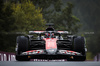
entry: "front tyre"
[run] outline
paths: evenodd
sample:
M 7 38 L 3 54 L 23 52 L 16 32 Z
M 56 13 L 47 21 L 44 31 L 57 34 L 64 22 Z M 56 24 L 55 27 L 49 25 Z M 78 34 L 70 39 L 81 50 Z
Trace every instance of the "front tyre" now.
M 29 57 L 20 56 L 21 52 L 24 52 L 28 50 L 28 38 L 24 36 L 18 36 L 16 40 L 17 44 L 16 59 L 18 61 L 28 61 L 31 60 L 27 58 Z
M 86 59 L 85 44 L 85 38 L 80 36 L 76 36 L 78 37 L 74 37 L 73 46 L 73 50 L 82 54 L 82 56 L 74 56 L 74 58 L 72 60 L 70 57 L 66 60 L 71 61 L 85 61 Z

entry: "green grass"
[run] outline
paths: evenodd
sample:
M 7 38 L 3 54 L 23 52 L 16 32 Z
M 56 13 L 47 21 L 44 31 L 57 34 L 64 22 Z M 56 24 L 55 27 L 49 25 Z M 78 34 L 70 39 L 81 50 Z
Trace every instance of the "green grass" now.
M 86 54 L 86 58 L 87 60 L 91 60 L 91 62 L 94 58 L 94 56 L 91 52 L 87 52 Z

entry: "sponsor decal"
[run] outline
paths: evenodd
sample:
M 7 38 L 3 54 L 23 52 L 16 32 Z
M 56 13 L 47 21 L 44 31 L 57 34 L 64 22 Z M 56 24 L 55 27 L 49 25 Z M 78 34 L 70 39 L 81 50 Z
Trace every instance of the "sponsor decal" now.
M 74 55 L 81 55 L 81 53 L 73 51 L 67 50 L 59 50 L 59 53 L 63 54 Z
M 45 52 L 42 50 L 29 50 L 31 51 L 22 52 L 21 55 L 27 55 L 38 54 L 43 54 Z

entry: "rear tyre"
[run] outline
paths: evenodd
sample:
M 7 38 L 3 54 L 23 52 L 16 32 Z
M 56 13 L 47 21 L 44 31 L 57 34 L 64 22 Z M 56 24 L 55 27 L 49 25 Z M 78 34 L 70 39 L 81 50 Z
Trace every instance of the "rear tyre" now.
M 18 61 L 28 61 L 31 60 L 27 58 L 29 57 L 20 56 L 21 52 L 24 52 L 28 50 L 28 38 L 24 36 L 18 36 L 16 40 L 17 44 L 16 59 Z
M 86 59 L 85 44 L 85 38 L 80 36 L 74 38 L 73 46 L 73 50 L 82 54 L 81 58 L 80 56 L 74 56 L 74 58 L 73 59 L 69 58 L 66 60 L 71 61 L 85 61 Z

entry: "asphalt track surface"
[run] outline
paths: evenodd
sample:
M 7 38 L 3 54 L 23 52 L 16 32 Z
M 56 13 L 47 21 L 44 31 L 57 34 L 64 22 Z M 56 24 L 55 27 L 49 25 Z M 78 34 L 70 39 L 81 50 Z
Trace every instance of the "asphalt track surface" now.
M 58 62 L 59 61 L 55 62 L 53 61 L 47 62 L 40 62 L 26 61 L 21 62 L 17 61 L 0 61 L 0 66 L 100 66 L 100 61 L 98 62 L 86 62 L 88 61 L 82 62 L 68 62 L 70 61 Z

